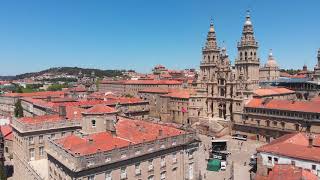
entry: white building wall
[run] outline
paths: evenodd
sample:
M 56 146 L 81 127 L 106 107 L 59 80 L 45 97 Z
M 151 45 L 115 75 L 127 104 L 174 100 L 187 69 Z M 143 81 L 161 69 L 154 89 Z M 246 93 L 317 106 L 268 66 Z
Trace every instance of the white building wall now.
M 263 166 L 272 167 L 276 164 L 275 161 L 275 158 L 278 158 L 278 162 L 277 164 L 292 164 L 292 161 L 294 161 L 296 167 L 300 167 L 304 169 L 308 169 L 312 171 L 311 172 L 315 174 L 319 177 L 320 177 L 320 162 L 316 162 L 303 160 L 289 157 L 277 155 L 272 154 L 268 153 L 260 153 L 262 158 L 262 162 Z M 314 170 L 312 170 L 312 165 L 316 165 L 316 169 Z M 271 161 L 269 161 L 268 157 L 271 157 Z

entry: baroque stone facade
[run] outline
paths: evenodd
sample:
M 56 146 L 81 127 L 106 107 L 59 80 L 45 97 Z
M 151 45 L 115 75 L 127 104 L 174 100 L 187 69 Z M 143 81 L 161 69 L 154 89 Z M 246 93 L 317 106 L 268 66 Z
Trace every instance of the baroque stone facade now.
M 253 94 L 253 91 L 259 88 L 259 68 L 260 62 L 257 51 L 258 49 L 258 44 L 255 39 L 253 28 L 249 13 L 248 12 L 244 25 L 241 40 L 237 43 L 238 55 L 235 61 L 235 67 L 232 66 L 225 48 L 220 48 L 217 44 L 216 33 L 212 22 L 211 22 L 205 46 L 202 50 L 202 60 L 200 64 L 200 72 L 197 81 L 196 93 L 193 94 L 190 98 L 189 116 L 192 121 L 197 121 L 192 119 L 204 120 L 208 122 L 212 121 L 229 122 L 236 118 L 241 118 L 244 100 L 251 98 Z

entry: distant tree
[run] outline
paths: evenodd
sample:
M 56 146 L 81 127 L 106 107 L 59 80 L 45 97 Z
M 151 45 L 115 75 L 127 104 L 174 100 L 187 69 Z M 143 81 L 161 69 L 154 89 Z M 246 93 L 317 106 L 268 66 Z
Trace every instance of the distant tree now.
M 18 86 L 17 86 L 15 91 L 14 89 L 14 92 L 19 93 L 23 93 L 23 91 L 21 87 L 22 86 Z
M 133 98 L 134 96 L 130 94 L 127 94 L 123 95 L 123 97 Z
M 23 109 L 21 104 L 21 100 L 19 99 L 15 104 L 14 115 L 16 115 L 14 116 L 18 118 L 23 117 Z
M 54 85 L 50 85 L 47 89 L 49 91 L 61 91 L 63 87 L 64 88 L 68 86 L 64 84 L 52 84 Z

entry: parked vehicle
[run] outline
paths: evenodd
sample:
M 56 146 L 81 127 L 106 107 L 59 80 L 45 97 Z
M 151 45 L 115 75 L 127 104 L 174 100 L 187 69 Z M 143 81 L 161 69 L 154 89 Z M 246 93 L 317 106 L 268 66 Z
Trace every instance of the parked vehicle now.
M 247 141 L 247 135 L 237 134 L 233 134 L 232 137 L 234 139 L 240 140 Z

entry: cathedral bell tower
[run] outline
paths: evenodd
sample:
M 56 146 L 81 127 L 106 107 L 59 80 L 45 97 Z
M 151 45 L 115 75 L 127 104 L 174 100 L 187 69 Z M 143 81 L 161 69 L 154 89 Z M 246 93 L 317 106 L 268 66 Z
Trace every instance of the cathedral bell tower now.
M 212 20 L 211 19 L 210 25 L 209 32 L 208 32 L 206 41 L 205 45 L 202 49 L 202 60 L 200 66 L 200 71 L 201 69 L 199 80 L 205 81 L 209 81 L 212 79 L 213 71 L 216 65 L 216 63 L 220 58 L 220 49 L 217 45 L 216 35 L 214 27 Z
M 258 42 L 255 40 L 253 27 L 250 16 L 249 11 L 247 11 L 246 19 L 243 28 L 242 36 L 240 42 L 239 41 L 237 45 L 238 51 L 238 55 L 235 61 L 236 75 L 236 79 L 241 82 L 239 88 L 243 93 L 248 93 L 248 94 L 258 88 L 259 88 L 259 70 L 260 62 L 257 51 L 258 49 Z
M 320 49 L 319 47 L 317 54 L 317 64 L 315 68 L 314 67 L 314 72 L 313 79 L 314 81 L 318 81 L 319 83 L 320 79 Z

